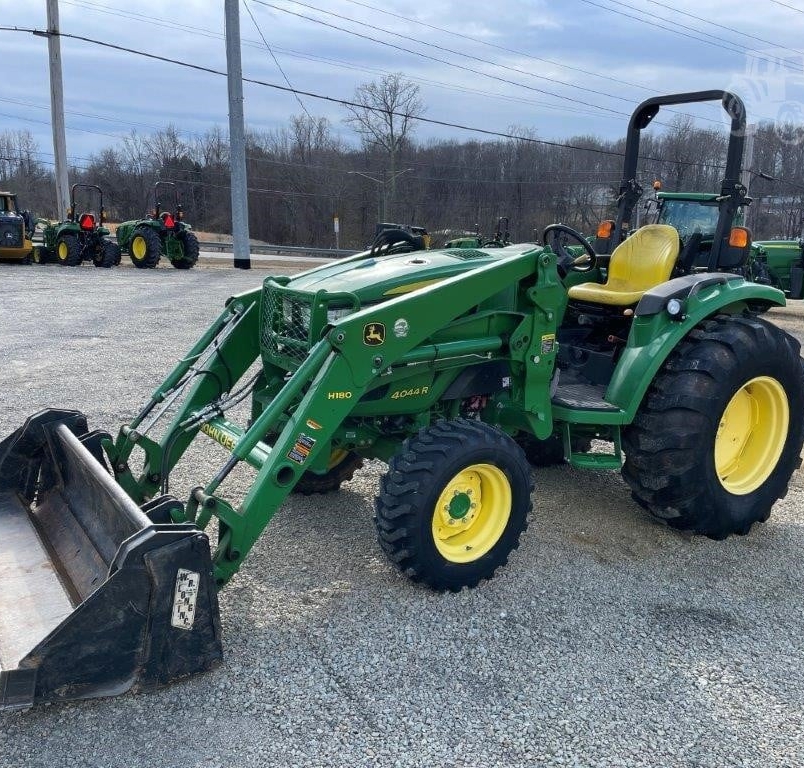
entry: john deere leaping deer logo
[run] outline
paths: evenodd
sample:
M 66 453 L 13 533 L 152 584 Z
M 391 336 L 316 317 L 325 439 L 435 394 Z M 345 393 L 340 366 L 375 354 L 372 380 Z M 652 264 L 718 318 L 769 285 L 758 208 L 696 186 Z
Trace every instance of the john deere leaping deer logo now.
M 363 337 L 364 344 L 371 346 L 378 346 L 383 344 L 385 339 L 385 327 L 383 323 L 369 323 L 364 326 Z

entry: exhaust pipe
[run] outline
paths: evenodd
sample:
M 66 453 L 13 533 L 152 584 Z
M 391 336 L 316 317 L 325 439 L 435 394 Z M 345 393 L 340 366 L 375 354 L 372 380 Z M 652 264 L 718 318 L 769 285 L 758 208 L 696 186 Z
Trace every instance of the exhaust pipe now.
M 85 416 L 75 411 L 47 410 L 30 417 L 22 427 L 0 443 L 0 709 L 24 709 L 38 703 L 117 695 L 129 690 L 150 690 L 211 668 L 222 660 L 220 619 L 208 537 L 194 525 L 154 522 L 118 485 L 107 468 L 99 440 L 105 433 L 89 432 Z

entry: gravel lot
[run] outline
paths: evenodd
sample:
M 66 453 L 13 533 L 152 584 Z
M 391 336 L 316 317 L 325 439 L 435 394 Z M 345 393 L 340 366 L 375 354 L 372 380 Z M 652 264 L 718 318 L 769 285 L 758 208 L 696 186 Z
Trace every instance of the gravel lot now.
M 234 581 L 220 594 L 226 661 L 215 671 L 153 694 L 38 708 L 28 713 L 0 714 L 0 767 L 31 766 L 326 766 L 696 766 L 801 766 L 804 762 L 804 673 L 802 669 L 804 486 L 800 473 L 767 524 L 725 542 L 683 537 L 651 521 L 632 501 L 618 474 L 555 468 L 537 474 L 532 522 L 511 562 L 493 581 L 458 595 L 438 595 L 411 584 L 387 563 L 375 542 L 370 509 L 383 465 L 373 462 L 339 493 L 326 497 L 294 498 L 283 507 Z M 218 269 L 134 271 L 0 265 L 0 435 L 5 435 L 38 408 L 55 405 L 82 409 L 93 425 L 115 430 L 137 408 L 221 307 L 226 296 L 257 284 L 266 273 Z M 190 462 L 180 465 L 176 486 L 209 477 L 224 457 L 206 440 Z M 804 310 L 796 308 L 769 313 L 788 330 L 804 338 Z

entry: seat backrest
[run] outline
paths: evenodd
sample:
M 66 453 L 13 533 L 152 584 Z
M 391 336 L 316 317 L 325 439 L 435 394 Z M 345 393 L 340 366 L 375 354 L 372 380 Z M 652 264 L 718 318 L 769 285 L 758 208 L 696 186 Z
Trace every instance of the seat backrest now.
M 687 239 L 678 260 L 678 264 L 680 269 L 683 274 L 687 274 L 692 271 L 700 254 L 700 248 L 703 237 L 702 232 L 694 232 Z
M 611 255 L 606 286 L 622 290 L 637 291 L 646 290 L 668 280 L 678 258 L 680 245 L 678 233 L 673 226 L 661 224 L 653 224 L 642 227 L 618 246 Z

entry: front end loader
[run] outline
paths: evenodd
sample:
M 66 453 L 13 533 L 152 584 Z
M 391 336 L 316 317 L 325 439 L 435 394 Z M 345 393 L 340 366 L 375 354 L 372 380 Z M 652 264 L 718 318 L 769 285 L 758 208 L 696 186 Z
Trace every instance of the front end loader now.
M 671 527 L 720 539 L 766 520 L 800 462 L 804 392 L 797 341 L 750 311 L 754 303 L 785 304 L 782 292 L 730 273 L 710 272 L 670 278 L 679 254 L 678 233 L 670 226 L 654 225 L 639 229 L 611 253 L 604 269 L 587 240 L 560 224 L 545 230 L 544 245 L 359 254 L 292 277 L 268 277 L 258 288 L 231 298 L 222 313 L 117 436 L 91 430 L 78 412 L 49 411 L 36 415 L 0 445 L 0 570 L 10 595 L 0 607 L 0 706 L 13 707 L 150 688 L 208 668 L 221 658 L 216 592 L 235 576 L 258 538 L 291 492 L 334 492 L 365 458 L 388 462 L 374 508 L 380 547 L 399 571 L 435 590 L 458 591 L 490 578 L 516 548 L 533 507 L 531 469 L 556 457 L 579 468 L 621 470 L 639 506 Z M 180 498 L 170 494 L 170 472 L 199 435 L 225 456 L 213 476 L 194 478 L 194 488 Z M 227 496 L 227 480 L 239 465 L 254 468 L 254 480 L 237 503 Z M 565 250 L 566 236 L 577 236 L 583 256 Z M 662 98 L 661 104 L 683 103 L 696 93 Z M 706 92 L 733 110 L 731 94 Z M 658 113 L 655 99 L 638 109 Z

